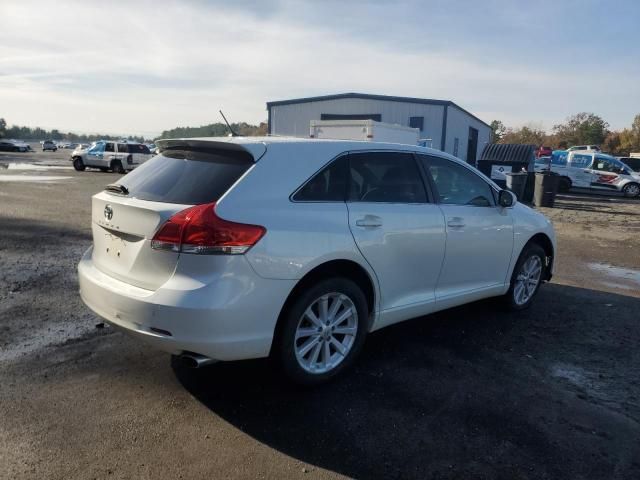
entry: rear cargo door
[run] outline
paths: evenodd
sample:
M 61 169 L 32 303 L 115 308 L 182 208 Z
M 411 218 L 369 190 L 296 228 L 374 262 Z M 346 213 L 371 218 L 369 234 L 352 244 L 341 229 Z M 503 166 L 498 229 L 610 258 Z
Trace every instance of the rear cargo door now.
M 180 254 L 176 252 L 151 249 L 151 241 L 155 234 L 172 215 L 193 205 L 215 202 L 254 164 L 254 158 L 247 150 L 236 144 L 227 144 L 215 142 L 191 142 L 180 144 L 174 142 L 172 146 L 123 177 L 118 182 L 92 198 L 92 228 L 94 247 L 92 259 L 96 267 L 110 276 L 139 287 L 154 290 L 166 282 L 174 272 Z

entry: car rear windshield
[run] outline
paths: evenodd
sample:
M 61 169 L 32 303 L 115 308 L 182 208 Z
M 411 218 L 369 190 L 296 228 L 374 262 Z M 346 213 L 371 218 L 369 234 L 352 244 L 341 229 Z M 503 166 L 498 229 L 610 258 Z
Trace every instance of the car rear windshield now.
M 117 182 L 128 190 L 128 196 L 144 200 L 181 204 L 199 204 L 217 201 L 254 163 L 253 157 L 246 151 L 201 151 L 172 149 L 164 151 L 143 164 Z

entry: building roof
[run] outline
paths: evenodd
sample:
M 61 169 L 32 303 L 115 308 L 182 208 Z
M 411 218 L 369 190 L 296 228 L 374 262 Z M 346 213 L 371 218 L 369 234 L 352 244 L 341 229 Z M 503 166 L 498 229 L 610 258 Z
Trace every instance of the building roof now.
M 491 129 L 490 125 L 485 122 L 453 102 L 448 100 L 425 99 L 421 98 L 392 96 L 349 92 L 347 93 L 292 99 L 267 102 L 267 110 L 274 106 L 280 106 L 332 100 L 345 99 L 352 99 L 352 98 L 373 100 L 397 102 L 420 104 L 446 106 L 450 106 L 454 107 L 480 122 Z
M 527 163 L 535 156 L 536 145 L 530 144 L 487 144 L 483 150 L 479 160 L 489 160 L 502 162 L 509 161 L 519 161 Z

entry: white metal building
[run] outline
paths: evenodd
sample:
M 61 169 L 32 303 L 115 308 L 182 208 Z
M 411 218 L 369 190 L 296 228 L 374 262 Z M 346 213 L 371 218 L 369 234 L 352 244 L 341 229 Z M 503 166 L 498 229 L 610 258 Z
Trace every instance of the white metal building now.
M 310 120 L 358 120 L 369 119 L 382 122 L 404 125 L 420 129 L 422 139 L 429 140 L 432 147 L 445 151 L 470 163 L 475 163 L 485 145 L 491 141 L 491 129 L 489 125 L 451 101 L 352 93 L 341 94 L 277 101 L 267 102 L 268 118 L 268 130 L 270 134 L 303 137 L 309 137 Z

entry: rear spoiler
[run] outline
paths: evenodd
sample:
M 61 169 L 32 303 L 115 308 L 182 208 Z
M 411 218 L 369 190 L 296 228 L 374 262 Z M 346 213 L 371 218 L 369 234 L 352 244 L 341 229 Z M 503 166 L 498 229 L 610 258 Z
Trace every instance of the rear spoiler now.
M 160 153 L 166 150 L 184 150 L 215 154 L 220 153 L 243 156 L 248 153 L 256 163 L 266 152 L 267 148 L 265 143 L 261 142 L 251 142 L 241 143 L 234 140 L 235 136 L 228 139 L 222 137 L 214 140 L 190 139 L 162 139 L 157 141 L 156 145 Z

